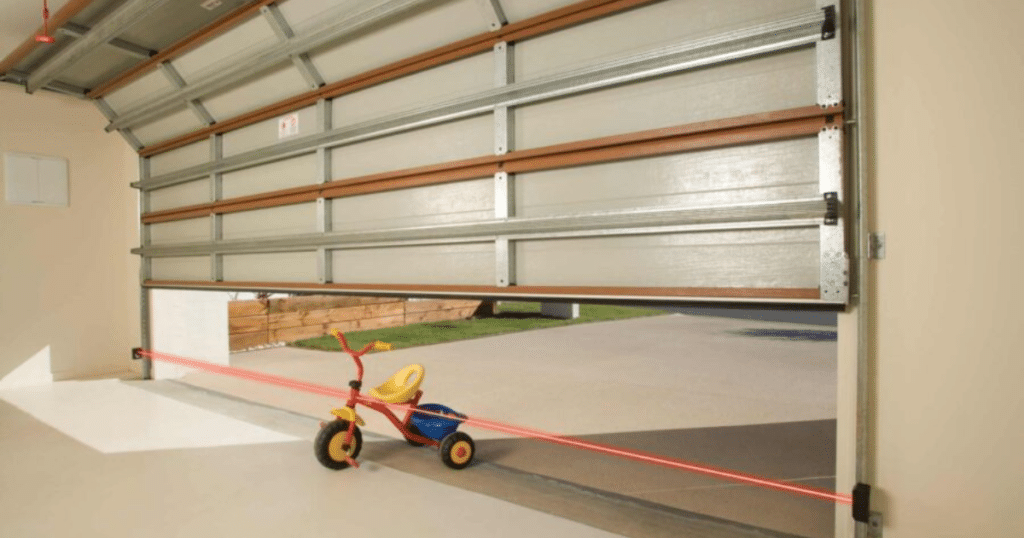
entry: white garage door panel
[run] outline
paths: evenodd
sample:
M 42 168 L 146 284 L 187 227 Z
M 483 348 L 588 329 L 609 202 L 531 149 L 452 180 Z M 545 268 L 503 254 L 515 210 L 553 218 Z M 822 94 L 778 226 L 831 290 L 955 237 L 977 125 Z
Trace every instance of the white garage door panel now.
M 218 119 L 230 118 L 258 107 L 270 104 L 310 89 L 299 71 L 289 64 L 285 64 L 265 73 L 260 73 L 243 83 L 203 99 L 203 103 L 211 114 Z
M 275 34 L 263 17 L 255 17 L 212 39 L 174 60 L 175 67 L 185 80 L 190 83 L 199 80 L 204 76 L 209 74 L 208 68 L 228 58 L 243 59 L 251 50 L 258 49 L 263 43 L 271 43 L 277 40 Z
M 471 158 L 493 153 L 493 119 L 489 116 L 481 116 L 417 130 L 337 148 L 332 151 L 333 178 L 341 179 Z
M 158 69 L 142 76 L 121 88 L 117 89 L 103 97 L 104 101 L 118 114 L 137 106 L 144 102 L 152 96 L 173 90 L 174 88 L 165 74 Z
M 418 9 L 386 26 L 378 27 L 376 31 L 363 33 L 353 38 L 314 50 L 309 56 L 317 69 L 328 82 L 341 80 L 398 60 L 487 31 L 487 27 L 475 0 L 445 0 L 432 2 L 428 9 Z
M 151 243 L 155 245 L 181 243 L 188 243 L 204 241 L 209 241 L 211 237 L 211 225 L 209 217 L 153 224 L 149 225 Z
M 688 40 L 714 35 L 727 30 L 755 25 L 762 20 L 789 15 L 814 8 L 814 0 L 733 0 L 726 2 L 719 0 L 668 0 L 653 3 L 644 7 L 525 41 L 516 45 L 516 79 L 521 81 L 570 69 L 599 60 L 676 43 L 685 35 Z M 519 2 L 504 2 L 513 6 Z M 515 13 L 516 8 L 505 8 Z
M 416 295 L 648 299 L 658 301 L 736 301 L 846 304 L 849 278 L 846 252 L 843 148 L 839 40 L 829 36 L 830 13 L 819 0 L 674 0 L 580 4 L 571 16 L 547 15 L 539 33 L 514 28 L 512 47 L 480 38 L 435 66 L 417 54 L 488 32 L 490 2 L 475 0 L 432 1 L 306 53 L 328 85 L 355 75 L 363 76 L 313 94 L 291 61 L 201 100 L 215 116 L 237 116 L 288 98 L 279 109 L 297 106 L 299 133 L 280 139 L 277 117 L 252 116 L 250 124 L 152 158 L 142 177 L 149 242 L 137 251 L 151 260 L 154 286 L 360 293 L 368 290 Z M 323 24 L 338 9 L 369 9 L 369 2 L 296 0 L 279 8 L 296 32 Z M 501 2 L 511 22 L 554 10 L 573 1 Z M 137 129 L 147 139 L 175 130 L 178 113 Z M 191 77 L 202 71 L 201 58 L 192 53 L 182 62 Z M 267 35 L 255 26 L 240 29 L 243 44 Z M 410 61 L 391 79 L 381 67 L 398 60 Z
M 316 282 L 317 275 L 316 252 L 291 252 L 287 253 L 228 255 L 223 256 L 223 273 L 225 281 L 263 281 L 286 282 Z
M 333 109 L 333 125 L 337 128 L 387 116 L 396 112 L 414 109 L 427 105 L 473 94 L 493 88 L 494 84 L 494 60 L 492 54 L 481 54 L 355 92 L 335 101 Z
M 196 256 L 192 257 L 178 257 L 154 258 L 150 261 L 152 278 L 156 280 L 170 280 L 199 281 L 208 280 L 211 275 L 211 262 L 209 256 Z
M 307 203 L 227 214 L 223 215 L 223 236 L 224 240 L 246 239 L 315 233 L 317 228 L 315 203 Z
M 817 156 L 819 143 L 816 137 L 759 144 L 755 144 L 570 168 L 515 175 L 515 214 L 522 217 L 552 216 L 590 212 L 644 208 L 682 208 L 814 198 L 819 196 Z
M 394 283 L 437 285 L 452 284 L 493 285 L 495 261 L 494 242 L 451 245 L 440 245 L 370 249 L 354 249 L 334 251 L 332 264 L 336 282 L 351 283 L 387 284 Z
M 516 149 L 527 149 L 578 140 L 764 112 L 805 106 L 816 100 L 816 76 L 813 48 L 772 56 L 583 94 L 515 109 Z
M 223 148 L 224 156 L 227 157 L 274 145 L 283 140 L 279 136 L 279 122 L 285 115 L 262 121 L 246 127 L 223 134 Z M 317 112 L 315 107 L 307 107 L 289 114 L 298 116 L 298 137 L 321 131 L 317 119 Z
M 337 199 L 332 202 L 332 230 L 337 231 L 355 231 L 435 225 L 486 220 L 494 216 L 494 180 L 486 179 L 376 193 Z
M 205 126 L 183 103 L 180 110 L 151 123 L 133 129 L 133 133 L 145 146 L 187 133 Z
M 326 10 L 337 10 L 352 11 L 357 9 L 364 8 L 368 5 L 378 5 L 385 0 L 289 0 L 285 2 L 279 2 L 278 9 L 294 30 L 300 32 L 309 25 L 313 25 L 324 16 Z
M 314 153 L 297 157 L 274 162 L 223 174 L 223 198 L 230 198 L 239 197 L 297 186 L 316 184 L 317 164 Z
M 203 179 L 148 192 L 150 211 L 156 211 L 193 205 L 209 202 L 211 198 L 210 184 L 208 179 Z
M 553 240 L 516 242 L 515 249 L 517 284 L 523 286 L 635 286 L 639 283 L 646 287 L 779 288 L 816 288 L 818 284 L 818 229 L 809 229 L 731 232 Z
M 154 176 L 168 173 L 184 169 L 192 166 L 209 162 L 211 153 L 209 142 L 204 141 L 191 144 L 160 154 L 154 156 L 150 158 L 150 174 Z

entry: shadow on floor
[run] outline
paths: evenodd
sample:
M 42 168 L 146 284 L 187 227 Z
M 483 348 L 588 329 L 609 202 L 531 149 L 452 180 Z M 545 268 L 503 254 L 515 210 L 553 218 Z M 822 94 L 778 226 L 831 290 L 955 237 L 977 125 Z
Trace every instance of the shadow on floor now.
M 828 502 L 723 481 L 705 476 L 655 466 L 530 439 L 477 440 L 476 463 L 464 471 L 452 471 L 444 466 L 434 450 L 410 448 L 404 441 L 367 442 L 362 457 L 386 466 L 472 490 L 628 536 L 678 536 L 680 520 L 701 520 L 723 526 L 720 533 L 708 536 L 747 536 L 750 531 L 760 536 L 800 536 L 814 538 L 832 538 L 835 506 Z M 579 436 L 587 441 L 632 449 L 833 491 L 835 462 L 835 420 L 678 430 L 648 431 Z M 635 532 L 620 527 L 623 511 L 637 511 L 625 521 L 638 518 L 664 526 L 664 533 L 653 533 L 649 525 Z M 609 505 L 620 517 L 610 519 Z

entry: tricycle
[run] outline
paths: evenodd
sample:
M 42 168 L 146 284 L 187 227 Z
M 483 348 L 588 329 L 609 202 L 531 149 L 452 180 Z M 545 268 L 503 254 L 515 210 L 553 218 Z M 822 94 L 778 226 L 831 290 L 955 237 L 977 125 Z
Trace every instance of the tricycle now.
M 424 366 L 413 363 L 399 370 L 383 383 L 369 390 L 368 396 L 361 394 L 364 369 L 361 357 L 374 348 L 381 350 L 391 349 L 389 345 L 379 342 L 372 342 L 359 351 L 351 350 L 342 332 L 335 330 L 331 334 L 338 340 L 342 350 L 350 355 L 357 367 L 357 377 L 349 382 L 349 395 L 345 406 L 331 411 L 335 418 L 331 422 L 323 423 L 314 443 L 314 452 L 319 462 L 327 468 L 335 470 L 360 466 L 356 461 L 362 446 L 362 436 L 359 426 L 365 426 L 365 422 L 354 410 L 360 404 L 383 414 L 399 431 L 408 443 L 414 446 L 428 446 L 437 448 L 444 464 L 453 469 L 462 469 L 471 464 L 475 451 L 475 445 L 470 435 L 457 430 L 467 417 L 441 404 L 418 404 L 423 393 L 420 387 L 425 375 Z M 400 420 L 390 408 L 405 409 L 404 417 Z

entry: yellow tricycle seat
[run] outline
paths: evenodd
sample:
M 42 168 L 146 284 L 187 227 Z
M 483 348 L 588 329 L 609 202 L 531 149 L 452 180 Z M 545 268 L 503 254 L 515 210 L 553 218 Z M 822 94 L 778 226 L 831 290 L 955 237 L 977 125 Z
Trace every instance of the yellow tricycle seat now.
M 369 394 L 373 397 L 388 403 L 398 404 L 407 402 L 413 398 L 418 390 L 425 374 L 424 366 L 417 364 L 411 364 L 401 369 L 382 384 L 369 390 Z

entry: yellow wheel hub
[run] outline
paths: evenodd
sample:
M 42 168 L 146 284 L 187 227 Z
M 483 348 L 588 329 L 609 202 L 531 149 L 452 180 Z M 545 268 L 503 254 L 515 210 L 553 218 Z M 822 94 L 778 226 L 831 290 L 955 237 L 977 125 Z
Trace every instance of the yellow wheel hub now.
M 344 461 L 346 457 L 350 456 L 354 448 L 354 443 L 348 446 L 344 445 L 347 434 L 347 431 L 342 431 L 333 436 L 330 441 L 328 447 L 328 452 L 331 458 L 337 461 Z
M 452 461 L 457 464 L 461 465 L 469 461 L 472 456 L 472 447 L 467 441 L 459 441 L 452 446 L 449 454 Z

